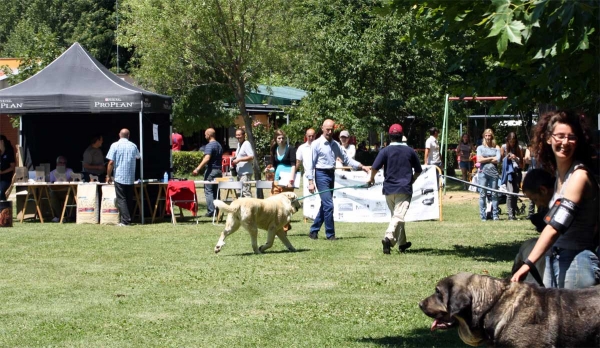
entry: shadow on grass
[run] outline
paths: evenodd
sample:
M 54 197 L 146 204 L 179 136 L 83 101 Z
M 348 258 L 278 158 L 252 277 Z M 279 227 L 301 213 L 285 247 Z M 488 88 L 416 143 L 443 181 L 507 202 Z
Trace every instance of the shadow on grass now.
M 484 246 L 474 246 L 454 245 L 452 249 L 422 249 L 416 248 L 410 249 L 409 253 L 430 254 L 428 255 L 443 256 L 450 255 L 473 259 L 479 261 L 493 262 L 502 261 L 513 261 L 522 243 L 523 242 L 511 242 L 509 243 L 487 244 Z
M 440 331 L 432 332 L 427 328 L 413 330 L 410 336 L 395 336 L 373 337 L 364 337 L 356 340 L 357 343 L 372 344 L 384 347 L 432 347 L 436 346 L 447 347 L 465 347 L 465 345 L 458 336 L 458 331 L 456 330 Z
M 266 250 L 263 254 L 275 254 L 292 253 L 307 252 L 311 250 L 312 249 L 298 249 L 297 248 L 295 252 L 290 252 L 289 250 L 285 249 L 279 250 L 275 250 L 271 251 L 271 249 Z M 248 253 L 233 254 L 223 255 L 221 256 L 228 257 L 246 256 L 259 255 L 263 255 L 261 254 L 256 254 L 253 252 L 246 252 Z

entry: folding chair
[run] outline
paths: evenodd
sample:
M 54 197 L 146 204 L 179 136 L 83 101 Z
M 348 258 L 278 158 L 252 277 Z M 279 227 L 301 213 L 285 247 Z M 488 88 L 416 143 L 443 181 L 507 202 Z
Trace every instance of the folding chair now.
M 243 189 L 243 182 L 239 181 L 231 181 L 227 178 L 217 178 L 216 181 L 218 182 L 217 195 L 217 199 L 219 199 L 225 202 L 231 202 L 237 198 L 237 191 Z M 220 210 L 217 216 L 216 212 L 217 208 L 213 213 L 213 220 L 212 222 L 214 226 L 220 221 L 223 214 Z M 221 199 L 221 190 L 227 190 L 225 198 Z M 224 180 L 218 180 L 220 179 L 226 179 Z M 231 199 L 229 197 L 231 193 Z M 215 221 L 215 216 L 216 218 L 216 224 Z
M 173 225 L 177 223 L 173 206 L 179 207 L 179 214 L 182 219 L 183 217 L 182 208 L 185 209 L 190 210 L 196 219 L 196 224 L 198 224 L 198 206 L 196 194 L 195 181 L 187 180 L 185 181 L 169 181 L 167 187 L 167 192 L 166 196 L 167 202 L 166 206 L 167 208 L 167 213 L 171 212 L 172 221 Z
M 258 190 L 261 190 L 268 189 L 270 193 L 273 186 L 274 181 L 262 180 L 257 180 L 256 183 L 256 190 L 258 194 Z M 264 194 L 263 192 L 263 196 L 264 198 Z

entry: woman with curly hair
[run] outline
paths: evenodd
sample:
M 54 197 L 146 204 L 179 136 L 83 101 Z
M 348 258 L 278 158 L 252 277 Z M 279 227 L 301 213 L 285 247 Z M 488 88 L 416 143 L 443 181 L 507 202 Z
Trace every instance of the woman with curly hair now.
M 524 265 L 514 274 L 511 280 L 517 282 L 528 273 L 534 263 L 546 255 L 546 269 L 544 275 L 544 283 L 547 287 L 568 288 L 584 288 L 600 283 L 600 269 L 598 257 L 597 220 L 599 208 L 599 191 L 598 184 L 590 168 L 592 156 L 592 149 L 589 142 L 589 136 L 584 126 L 583 118 L 571 111 L 556 111 L 543 115 L 537 125 L 534 134 L 534 149 L 538 154 L 537 159 L 544 169 L 555 173 L 556 179 L 553 196 L 550 202 L 550 210 L 544 219 L 547 223 Z
M 506 159 L 506 166 L 503 166 L 502 184 L 506 184 L 507 190 L 510 193 L 519 193 L 519 190 L 522 179 L 523 158 L 524 158 L 523 154 L 518 142 L 516 134 L 514 132 L 510 132 L 506 139 L 506 143 L 501 146 L 501 156 L 504 165 L 504 159 Z M 516 220 L 516 212 L 518 212 L 517 197 L 509 194 L 507 197 L 508 220 Z M 508 167 L 510 167 L 512 171 L 509 171 Z

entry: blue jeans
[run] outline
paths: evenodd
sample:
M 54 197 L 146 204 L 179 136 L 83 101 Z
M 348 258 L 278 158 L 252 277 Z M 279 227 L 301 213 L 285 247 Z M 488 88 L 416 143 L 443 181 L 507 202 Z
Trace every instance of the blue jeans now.
M 5 194 L 5 193 L 9 186 L 10 187 L 12 180 L 0 180 L 0 200 L 7 200 L 7 198 Z
M 498 189 L 498 178 L 487 175 L 482 172 L 478 174 L 478 184 L 482 186 L 488 187 L 492 189 Z M 487 218 L 486 209 L 486 190 L 479 188 L 480 196 L 479 202 L 480 216 L 483 221 Z M 498 219 L 498 197 L 496 192 L 491 192 L 492 202 L 492 213 L 494 219 Z
M 552 256 L 546 256 L 546 266 L 543 281 L 546 287 L 572 289 L 583 288 L 593 286 L 600 282 L 600 269 L 598 256 L 593 252 L 589 250 L 572 250 L 552 248 Z
M 324 222 L 325 224 L 325 231 L 327 239 L 335 236 L 334 221 L 333 210 L 334 212 L 333 199 L 333 194 L 331 190 L 334 188 L 335 175 L 333 170 L 329 171 L 317 170 L 315 172 L 315 180 L 316 188 L 319 192 L 321 203 L 319 210 L 310 229 L 310 233 L 317 235 Z M 328 190 L 330 191 L 321 192 L 321 191 Z
M 217 197 L 218 189 L 218 185 L 208 184 L 204 186 L 206 203 L 207 205 L 207 214 L 214 215 L 215 208 L 213 202 Z M 209 181 L 214 181 L 215 178 L 222 177 L 222 169 L 210 169 L 212 170 L 207 169 L 204 176 L 204 180 Z

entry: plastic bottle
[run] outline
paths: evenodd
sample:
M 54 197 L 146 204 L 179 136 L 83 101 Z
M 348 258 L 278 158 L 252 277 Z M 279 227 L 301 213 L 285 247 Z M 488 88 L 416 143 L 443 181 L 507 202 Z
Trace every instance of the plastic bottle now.
M 163 183 L 168 183 L 169 179 L 169 177 L 168 172 L 165 172 L 163 178 Z

